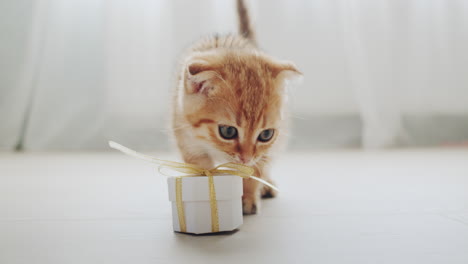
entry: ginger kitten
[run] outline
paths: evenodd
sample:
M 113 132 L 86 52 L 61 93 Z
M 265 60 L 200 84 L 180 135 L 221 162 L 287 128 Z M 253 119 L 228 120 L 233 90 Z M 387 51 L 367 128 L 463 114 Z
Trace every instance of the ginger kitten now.
M 181 65 L 173 106 L 173 129 L 178 147 L 185 162 L 196 164 L 208 169 L 221 162 L 232 162 L 245 164 L 255 168 L 255 175 L 271 182 L 267 170 L 271 154 L 283 134 L 285 119 L 285 80 L 301 74 L 292 63 L 279 61 L 263 53 L 257 47 L 243 0 L 237 0 L 237 6 L 240 23 L 240 35 L 213 36 L 200 40 L 189 49 Z M 276 195 L 271 189 L 251 180 L 244 180 L 243 210 L 244 214 L 256 214 L 260 197 L 272 197 Z

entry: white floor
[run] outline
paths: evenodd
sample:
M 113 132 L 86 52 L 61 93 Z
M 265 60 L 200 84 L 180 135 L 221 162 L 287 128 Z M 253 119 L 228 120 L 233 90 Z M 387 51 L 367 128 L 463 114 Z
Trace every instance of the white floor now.
M 0 154 L 0 264 L 69 263 L 254 263 L 412 263 L 468 264 L 468 150 L 435 151 L 409 150 L 385 152 L 323 152 L 286 155 L 276 163 L 273 173 L 281 192 L 278 198 L 264 201 L 260 215 L 245 217 L 243 226 L 237 232 L 225 235 L 195 236 L 173 233 L 165 178 L 156 174 L 153 167 L 119 153 L 59 154 Z

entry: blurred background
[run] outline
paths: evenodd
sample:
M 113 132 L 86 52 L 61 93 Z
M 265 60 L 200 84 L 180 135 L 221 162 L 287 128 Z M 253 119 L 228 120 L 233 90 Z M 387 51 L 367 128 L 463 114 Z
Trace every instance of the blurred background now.
M 194 41 L 205 34 L 237 32 L 237 19 L 234 1 L 204 0 L 137 0 L 133 1 L 115 0 L 17 0 L 0 2 L 0 151 L 87 150 L 107 150 L 107 140 L 111 139 L 140 150 L 168 150 L 170 146 L 168 127 L 171 95 L 174 85 L 175 66 L 180 53 Z M 468 145 L 468 1 L 462 0 L 312 0 L 260 0 L 249 2 L 261 48 L 278 58 L 295 62 L 304 74 L 304 81 L 290 90 L 291 125 L 290 150 L 302 150 L 332 148 L 370 148 L 423 147 Z

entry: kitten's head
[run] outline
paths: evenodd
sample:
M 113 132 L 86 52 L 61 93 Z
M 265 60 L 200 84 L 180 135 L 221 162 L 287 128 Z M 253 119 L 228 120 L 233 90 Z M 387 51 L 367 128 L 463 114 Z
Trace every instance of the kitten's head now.
M 206 145 L 209 152 L 214 156 L 232 162 L 254 165 L 261 160 L 266 157 L 281 135 L 281 126 L 284 116 L 283 110 L 285 98 L 284 80 L 301 74 L 293 64 L 276 61 L 264 55 L 254 52 L 250 53 L 230 51 L 221 53 L 217 52 L 196 54 L 190 58 L 186 64 L 184 76 L 185 88 L 182 105 L 184 115 L 192 126 L 195 137 Z

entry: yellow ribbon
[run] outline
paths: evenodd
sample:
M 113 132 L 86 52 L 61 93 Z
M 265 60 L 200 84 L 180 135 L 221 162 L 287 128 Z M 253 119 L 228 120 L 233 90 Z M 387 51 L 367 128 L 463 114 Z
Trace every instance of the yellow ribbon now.
M 238 176 L 246 179 L 251 178 L 264 184 L 276 190 L 278 190 L 275 186 L 259 178 L 252 175 L 255 170 L 251 167 L 235 163 L 228 163 L 222 164 L 212 169 L 205 169 L 193 164 L 170 161 L 159 159 L 143 154 L 137 152 L 112 141 L 109 141 L 109 146 L 131 156 L 159 165 L 159 173 L 169 176 L 162 171 L 167 168 L 173 170 L 186 174 L 187 175 L 176 176 L 176 202 L 179 221 L 179 225 L 181 232 L 186 232 L 186 228 L 185 217 L 182 199 L 182 177 L 207 176 L 209 185 L 210 197 L 211 218 L 212 226 L 212 232 L 219 232 L 219 222 L 216 195 L 213 176 L 216 175 L 228 174 Z

